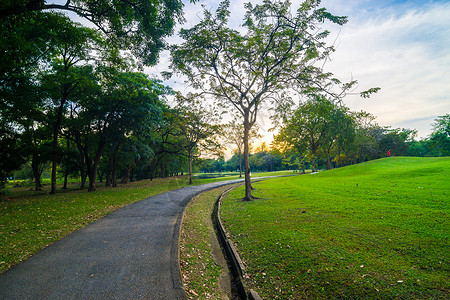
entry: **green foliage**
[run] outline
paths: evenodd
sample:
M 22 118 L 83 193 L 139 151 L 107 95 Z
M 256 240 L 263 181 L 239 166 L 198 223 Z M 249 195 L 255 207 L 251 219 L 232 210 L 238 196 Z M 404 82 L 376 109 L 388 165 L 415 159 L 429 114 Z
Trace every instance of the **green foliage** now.
M 239 190 L 230 193 L 222 208 L 222 216 L 247 268 L 250 283 L 264 299 L 331 299 L 340 298 L 357 299 L 368 298 L 372 299 L 413 298 L 443 299 L 448 298 L 449 237 L 448 233 L 450 206 L 448 195 L 450 175 L 450 158 L 418 158 L 392 157 L 315 174 L 267 180 L 254 184 L 256 196 L 262 198 L 251 202 L 241 201 Z
M 316 95 L 301 105 L 284 119 L 284 124 L 275 140 L 279 143 L 286 143 L 296 150 L 299 156 L 312 161 L 312 170 L 315 171 L 315 160 L 322 151 L 327 158 L 328 165 L 327 168 L 330 169 L 330 152 L 334 144 L 341 146 L 352 142 L 354 131 L 354 121 L 345 107 L 341 107 L 322 96 Z
M 48 9 L 63 11 L 71 11 L 88 20 L 94 24 L 110 39 L 111 43 L 118 45 L 122 49 L 128 49 L 145 64 L 156 64 L 159 53 L 165 46 L 164 39 L 172 34 L 176 21 L 182 21 L 182 2 L 178 0 L 171 0 L 163 1 L 149 0 L 145 1 L 135 0 L 126 1 L 118 0 L 78 0 L 68 1 L 64 4 L 58 4 L 48 3 L 44 0 L 23 0 L 19 1 L 7 1 L 0 8 L 0 20 L 13 20 L 17 14 L 19 18 L 25 15 L 29 15 L 29 11 L 44 11 Z
M 446 114 L 448 115 L 441 116 L 435 119 L 435 123 L 433 125 L 433 131 L 430 137 L 429 141 L 431 148 L 433 148 L 435 155 L 440 156 L 450 156 L 450 114 Z
M 415 140 L 417 130 L 398 128 L 382 127 L 375 122 L 375 117 L 365 112 L 352 112 L 341 104 L 335 104 L 331 101 L 321 96 L 316 96 L 301 104 L 296 110 L 286 114 L 279 132 L 274 138 L 274 146 L 279 150 L 281 155 L 288 161 L 293 161 L 292 156 L 298 156 L 304 161 L 314 160 L 318 158 L 326 161 L 327 169 L 365 161 L 385 157 L 388 150 L 395 156 L 443 156 L 448 155 L 447 148 L 450 140 L 444 130 L 436 130 L 429 139 Z M 442 117 L 443 129 L 446 125 L 445 117 Z
M 264 171 L 268 172 L 273 171 L 277 171 L 282 169 L 282 166 L 281 159 L 277 157 L 271 153 L 267 151 L 262 151 L 264 152 L 258 152 L 253 155 L 251 155 L 249 159 L 250 167 L 253 172 L 256 171 L 262 172 Z
M 122 163 L 128 162 L 126 166 L 119 166 L 122 171 L 136 166 L 136 162 L 148 163 L 153 154 L 149 146 L 153 131 L 161 121 L 165 104 L 163 97 L 172 91 L 142 73 L 132 71 L 134 64 L 121 55 L 118 48 L 103 40 L 98 32 L 74 23 L 62 14 L 35 12 L 14 17 L 7 17 L 0 20 L 0 26 L 8 30 L 1 37 L 5 43 L 1 45 L 4 58 L 0 64 L 0 96 L 2 100 L 0 107 L 0 114 L 5 127 L 11 128 L 11 132 L 23 147 L 23 155 L 31 161 L 36 189 L 40 189 L 40 176 L 48 161 L 53 161 L 52 184 L 56 182 L 57 171 L 64 172 L 65 178 L 70 174 L 80 175 L 83 189 L 86 174 L 89 174 L 91 191 L 95 189 L 98 166 L 106 145 L 115 140 L 129 146 L 122 149 L 113 148 L 122 151 Z M 126 151 L 138 147 L 140 155 L 127 156 Z M 107 153 L 119 158 L 113 150 Z M 56 164 L 64 164 L 64 168 L 58 169 Z M 5 146 L 3 151 L 11 151 Z M 51 153 L 51 157 L 44 154 Z

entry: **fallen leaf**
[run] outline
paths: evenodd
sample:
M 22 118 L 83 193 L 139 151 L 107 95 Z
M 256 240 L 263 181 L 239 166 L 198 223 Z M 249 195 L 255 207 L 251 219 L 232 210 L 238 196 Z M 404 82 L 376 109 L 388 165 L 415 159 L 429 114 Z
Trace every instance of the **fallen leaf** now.
M 190 293 L 196 296 L 199 296 L 195 291 L 191 289 L 192 290 L 189 290 Z

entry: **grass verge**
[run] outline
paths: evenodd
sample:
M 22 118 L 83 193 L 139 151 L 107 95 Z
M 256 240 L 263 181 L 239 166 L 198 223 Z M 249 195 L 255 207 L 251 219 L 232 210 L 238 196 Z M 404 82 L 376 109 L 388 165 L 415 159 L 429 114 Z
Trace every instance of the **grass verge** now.
M 215 234 L 211 218 L 214 204 L 218 196 L 230 186 L 228 186 L 200 194 L 190 202 L 185 211 L 183 221 L 181 226 L 180 249 L 180 265 L 183 281 L 184 288 L 189 299 L 227 299 L 230 292 L 228 278 L 223 278 L 228 276 L 228 268 Z M 222 277 L 222 283 L 219 282 Z
M 399 157 L 379 160 L 317 174 L 267 180 L 254 184 L 254 195 L 261 198 L 250 202 L 242 202 L 242 187 L 230 192 L 222 207 L 222 218 L 246 265 L 250 285 L 265 299 L 333 299 L 337 298 L 362 299 L 448 299 L 450 295 L 449 277 L 450 271 L 450 218 L 449 184 L 450 180 L 450 158 L 403 158 Z

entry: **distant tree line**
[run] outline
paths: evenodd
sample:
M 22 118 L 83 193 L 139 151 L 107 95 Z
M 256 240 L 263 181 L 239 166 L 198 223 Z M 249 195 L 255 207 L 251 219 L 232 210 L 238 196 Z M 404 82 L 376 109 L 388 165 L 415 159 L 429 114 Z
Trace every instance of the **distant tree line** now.
M 322 99 L 315 99 L 304 103 L 288 117 L 284 121 L 279 132 L 271 146 L 267 147 L 264 143 L 250 154 L 250 170 L 255 171 L 273 171 L 297 169 L 302 172 L 308 169 L 318 170 L 335 168 L 381 158 L 386 157 L 388 149 L 393 156 L 410 156 L 427 157 L 450 156 L 450 114 L 437 117 L 432 125 L 433 130 L 429 137 L 417 140 L 417 131 L 409 129 L 384 127 L 376 123 L 374 115 L 364 112 L 352 112 L 347 108 Z M 206 159 L 198 161 L 199 170 L 203 172 L 224 172 L 239 171 L 240 163 L 240 157 L 237 150 L 230 159 L 226 161 L 222 158 L 216 159 Z

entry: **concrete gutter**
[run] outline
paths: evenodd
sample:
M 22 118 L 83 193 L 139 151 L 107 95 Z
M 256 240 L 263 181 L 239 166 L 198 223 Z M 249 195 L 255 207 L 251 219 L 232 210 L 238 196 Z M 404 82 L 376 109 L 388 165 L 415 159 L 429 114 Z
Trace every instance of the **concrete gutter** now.
M 234 189 L 239 186 L 235 186 L 228 189 L 221 194 L 218 198 L 214 206 L 212 217 L 212 220 L 220 243 L 230 266 L 231 272 L 234 277 L 234 281 L 236 285 L 236 289 L 238 292 L 241 299 L 258 300 L 262 300 L 262 298 L 258 295 L 256 291 L 247 287 L 244 280 L 245 272 L 245 267 L 232 241 L 229 236 L 226 232 L 220 217 L 220 209 L 222 200 L 230 191 Z

